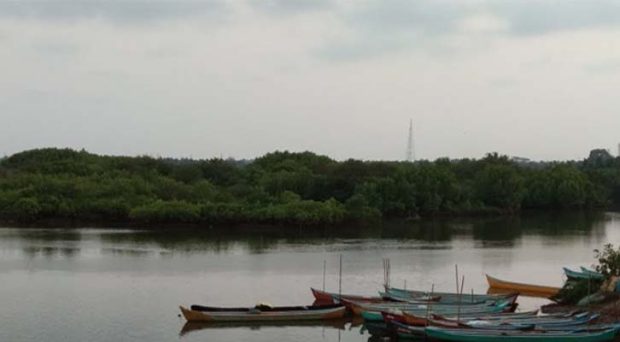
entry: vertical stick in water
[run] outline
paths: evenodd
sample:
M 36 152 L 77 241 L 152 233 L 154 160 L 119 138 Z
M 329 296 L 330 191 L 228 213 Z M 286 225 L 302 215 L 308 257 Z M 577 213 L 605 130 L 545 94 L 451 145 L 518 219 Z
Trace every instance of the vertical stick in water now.
M 472 287 L 471 289 L 471 301 L 473 304 L 474 300 L 474 291 Z
M 386 270 L 386 261 L 384 257 L 382 260 L 383 264 L 383 268 L 384 284 L 384 289 L 385 287 L 387 291 L 387 287 Z
M 407 282 L 405 278 L 404 283 L 404 288 L 406 291 L 407 287 Z
M 457 323 L 460 322 L 460 314 L 462 301 L 462 297 L 464 281 L 464 276 L 462 276 L 461 286 L 460 287 L 460 291 L 458 292 L 458 296 L 457 315 Z
M 341 253 L 340 255 L 340 259 L 339 266 L 340 264 L 339 271 L 339 296 L 341 296 L 342 292 L 342 259 L 343 257 Z
M 391 262 L 389 258 L 388 259 L 388 286 L 391 286 Z
M 391 275 L 390 264 L 390 259 L 388 258 L 386 259 L 387 271 L 387 286 L 390 287 L 390 279 Z
M 433 282 L 429 298 L 427 302 L 427 308 L 426 313 L 425 326 L 428 326 L 429 324 L 429 315 L 431 307 L 432 299 L 434 291 L 434 284 Z
M 322 290 L 325 291 L 326 272 L 326 260 L 324 260 L 323 267 L 323 286 Z
M 455 273 L 456 289 L 456 293 L 458 296 L 459 290 L 459 283 L 458 268 L 458 264 L 455 264 Z

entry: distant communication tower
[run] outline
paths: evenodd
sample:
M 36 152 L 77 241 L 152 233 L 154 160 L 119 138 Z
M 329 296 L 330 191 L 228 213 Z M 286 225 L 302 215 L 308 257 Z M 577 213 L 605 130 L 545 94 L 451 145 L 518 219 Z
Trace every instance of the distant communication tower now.
M 412 119 L 410 119 L 409 131 L 408 138 L 407 151 L 407 155 L 406 157 L 408 162 L 410 162 L 414 161 L 415 157 L 414 152 L 413 129 Z

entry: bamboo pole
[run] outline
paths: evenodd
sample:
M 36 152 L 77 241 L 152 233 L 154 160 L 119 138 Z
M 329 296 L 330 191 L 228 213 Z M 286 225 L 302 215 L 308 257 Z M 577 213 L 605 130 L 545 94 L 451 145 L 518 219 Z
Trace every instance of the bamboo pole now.
M 383 282 L 384 288 L 387 288 L 386 277 L 386 270 L 385 272 L 386 267 L 385 262 L 385 258 L 382 259 L 383 273 L 384 280 Z
M 457 323 L 461 322 L 460 321 L 460 314 L 461 308 L 462 296 L 464 281 L 464 276 L 463 274 L 460 288 L 460 292 L 458 293 L 458 297 L 457 316 Z
M 325 291 L 326 274 L 326 260 L 324 260 L 323 265 L 323 282 L 322 286 L 323 284 L 322 290 Z
M 427 303 L 426 318 L 425 322 L 425 326 L 428 326 L 429 324 L 429 315 L 431 307 L 431 302 L 430 298 L 434 297 L 433 296 L 434 290 L 434 282 L 432 285 L 429 299 Z
M 455 264 L 455 273 L 456 289 L 456 293 L 458 296 L 459 290 L 459 281 L 458 268 L 458 264 Z
M 340 265 L 339 270 L 339 296 L 343 295 L 342 294 L 342 261 L 343 257 L 341 253 L 340 256 L 339 264 Z

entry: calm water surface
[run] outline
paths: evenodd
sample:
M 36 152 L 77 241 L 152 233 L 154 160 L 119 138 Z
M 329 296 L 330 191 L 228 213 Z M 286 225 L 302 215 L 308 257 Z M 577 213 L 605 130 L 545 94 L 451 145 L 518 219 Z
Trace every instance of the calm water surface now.
M 201 304 L 219 306 L 251 306 L 258 302 L 266 302 L 276 305 L 309 304 L 313 301 L 309 287 L 323 287 L 323 261 L 327 262 L 326 289 L 338 291 L 338 255 L 343 254 L 343 292 L 373 294 L 380 289 L 383 279 L 382 258 L 391 258 L 392 285 L 411 288 L 453 291 L 455 287 L 454 264 L 465 276 L 466 291 L 486 292 L 485 273 L 504 278 L 559 286 L 563 283 L 562 266 L 590 265 L 594 261 L 592 250 L 608 242 L 620 243 L 620 215 L 615 213 L 593 214 L 530 215 L 518 218 L 486 219 L 385 224 L 375 227 L 317 230 L 310 232 L 295 227 L 273 230 L 257 229 L 247 233 L 234 228 L 209 230 L 102 229 L 98 228 L 36 229 L 0 228 L 0 341 L 299 341 L 368 341 L 370 336 L 354 323 L 336 322 L 324 325 L 264 326 L 188 326 L 178 315 L 178 305 Z M 522 298 L 521 308 L 531 309 L 545 302 L 541 300 Z

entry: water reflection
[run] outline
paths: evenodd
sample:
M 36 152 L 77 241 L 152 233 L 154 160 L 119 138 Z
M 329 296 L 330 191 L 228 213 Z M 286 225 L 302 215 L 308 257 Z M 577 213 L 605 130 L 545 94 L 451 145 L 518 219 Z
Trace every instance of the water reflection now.
M 239 325 L 225 326 L 183 324 L 177 316 L 179 303 L 198 302 L 216 306 L 242 306 L 266 300 L 276 305 L 311 302 L 309 286 L 322 287 L 324 260 L 327 266 L 325 286 L 333 291 L 339 288 L 338 260 L 343 255 L 343 292 L 373 295 L 382 287 L 381 258 L 391 258 L 393 284 L 417 289 L 453 291 L 454 287 L 454 263 L 467 276 L 465 288 L 481 292 L 487 289 L 484 273 L 504 279 L 558 286 L 563 282 L 561 266 L 587 265 L 593 261 L 592 249 L 601 247 L 604 243 L 620 241 L 620 215 L 580 213 L 529 214 L 518 217 L 453 219 L 385 222 L 381 225 L 328 228 L 270 227 L 238 227 L 179 229 L 151 227 L 147 229 L 32 229 L 0 228 L 0 273 L 2 280 L 0 319 L 4 323 L 0 332 L 0 341 L 31 341 L 43 339 L 50 342 L 97 340 L 141 341 L 181 339 L 185 342 L 212 340 L 228 340 L 266 342 L 285 340 L 308 341 L 376 341 L 352 322 L 331 322 L 308 326 Z M 541 303 L 524 298 L 519 300 L 521 307 L 528 311 Z
M 263 322 L 186 322 L 179 333 L 179 336 L 183 337 L 193 332 L 204 330 L 210 330 L 215 329 L 219 330 L 228 329 L 239 329 L 258 330 L 266 328 L 279 328 L 304 327 L 327 328 L 338 330 L 353 329 L 351 328 L 361 326 L 362 322 L 361 318 L 357 317 L 354 320 L 350 319 L 341 319 L 321 321 L 285 321 Z
M 25 255 L 30 258 L 41 256 L 48 258 L 52 258 L 60 256 L 66 258 L 70 258 L 75 256 L 80 253 L 81 249 L 77 247 L 57 247 L 45 246 L 41 247 L 35 246 L 25 246 L 22 250 Z
M 524 236 L 540 236 L 545 243 L 554 244 L 581 239 L 604 241 L 607 222 L 614 218 L 603 213 L 572 212 L 564 213 L 531 214 L 517 216 L 494 218 L 445 219 L 412 221 L 389 221 L 378 225 L 331 227 L 286 227 L 242 226 L 211 228 L 192 228 L 160 229 L 156 227 L 142 230 L 96 229 L 1 229 L 0 236 L 4 245 L 9 241 L 14 241 L 21 245 L 23 254 L 29 257 L 74 257 L 89 247 L 98 248 L 101 254 L 121 255 L 139 257 L 177 253 L 191 253 L 195 251 L 221 253 L 240 247 L 252 254 L 259 254 L 288 245 L 306 246 L 345 243 L 355 244 L 365 240 L 416 241 L 426 243 L 413 248 L 450 248 L 451 243 L 464 239 L 473 240 L 476 248 L 509 248 L 519 246 Z

